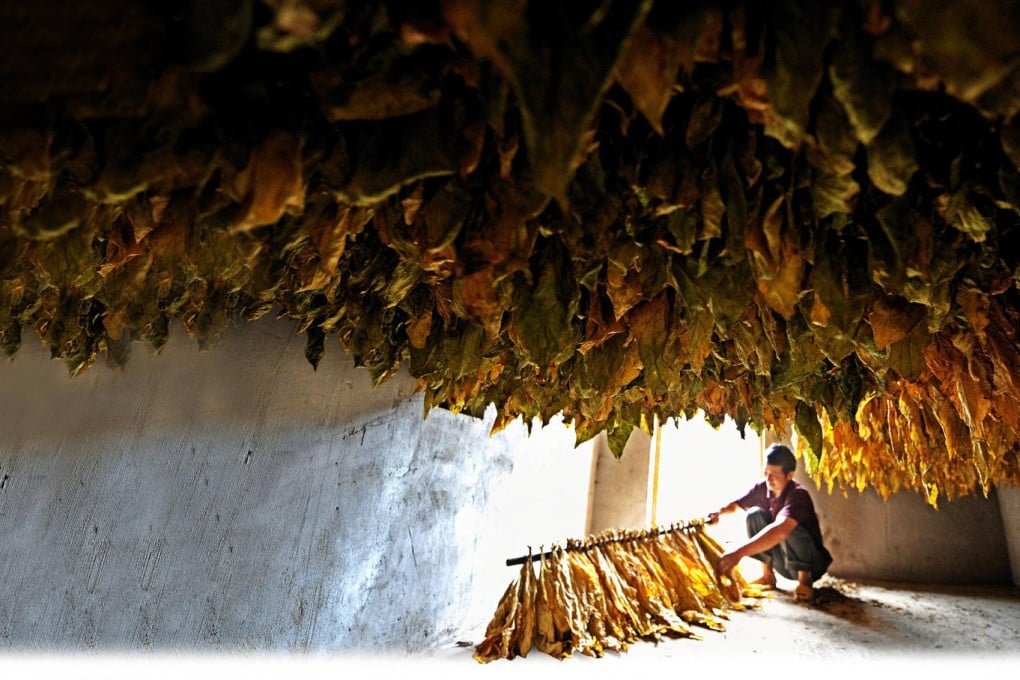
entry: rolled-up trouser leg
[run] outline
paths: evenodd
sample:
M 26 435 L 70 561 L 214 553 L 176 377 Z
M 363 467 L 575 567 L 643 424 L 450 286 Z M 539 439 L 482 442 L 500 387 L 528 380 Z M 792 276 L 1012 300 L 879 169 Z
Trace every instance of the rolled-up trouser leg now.
M 807 530 L 801 526 L 797 526 L 780 545 L 784 554 L 784 566 L 789 572 L 779 571 L 788 578 L 796 579 L 799 571 L 810 572 L 812 583 L 820 578 L 826 571 L 832 560 L 828 552 L 819 550 Z

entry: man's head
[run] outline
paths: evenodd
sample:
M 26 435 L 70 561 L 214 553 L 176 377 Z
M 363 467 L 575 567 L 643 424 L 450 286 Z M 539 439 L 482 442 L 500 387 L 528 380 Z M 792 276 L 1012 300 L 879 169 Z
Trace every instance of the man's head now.
M 766 462 L 764 475 L 767 486 L 773 495 L 777 496 L 781 494 L 787 485 L 793 478 L 796 467 L 796 460 L 794 454 L 787 446 L 780 444 L 774 444 L 767 449 L 765 457 Z

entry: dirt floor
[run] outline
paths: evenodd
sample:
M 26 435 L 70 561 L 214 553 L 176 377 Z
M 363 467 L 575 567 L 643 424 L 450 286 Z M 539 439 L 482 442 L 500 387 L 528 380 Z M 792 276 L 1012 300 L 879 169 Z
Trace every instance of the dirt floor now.
M 1020 668 L 1020 587 L 936 587 L 905 584 L 852 582 L 827 576 L 817 583 L 815 599 L 809 605 L 792 600 L 794 582 L 783 580 L 757 608 L 731 613 L 725 631 L 699 630 L 703 639 L 672 639 L 632 644 L 627 652 L 595 659 L 579 655 L 559 661 L 534 649 L 527 657 L 479 664 L 472 657 L 476 640 L 462 640 L 428 656 L 393 658 L 367 657 L 188 657 L 11 659 L 0 660 L 3 677 L 138 678 L 140 672 L 149 680 L 155 677 L 199 679 L 228 677 L 375 678 L 436 677 L 445 680 L 454 678 L 537 677 L 631 678 L 684 677 L 687 672 L 727 678 L 740 669 L 775 670 L 793 664 L 799 671 L 816 666 L 825 678 L 851 677 L 861 680 L 872 667 L 882 675 L 930 671 L 935 676 L 979 673 L 981 678 L 1015 677 Z

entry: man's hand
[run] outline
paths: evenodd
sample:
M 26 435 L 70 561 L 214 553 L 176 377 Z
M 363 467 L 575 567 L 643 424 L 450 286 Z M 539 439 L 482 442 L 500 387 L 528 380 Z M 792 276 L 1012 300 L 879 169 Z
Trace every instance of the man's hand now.
M 705 517 L 705 524 L 712 525 L 718 522 L 720 516 L 718 512 L 709 512 Z
M 719 562 L 719 573 L 728 575 L 737 564 L 742 557 L 736 552 L 727 552 L 722 555 Z

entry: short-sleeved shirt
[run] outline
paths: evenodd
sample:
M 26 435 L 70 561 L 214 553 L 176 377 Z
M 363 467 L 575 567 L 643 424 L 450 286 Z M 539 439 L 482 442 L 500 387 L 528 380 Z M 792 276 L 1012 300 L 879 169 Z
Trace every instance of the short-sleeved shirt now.
M 776 497 L 771 494 L 765 481 L 756 484 L 741 498 L 735 501 L 740 507 L 746 510 L 757 506 L 768 510 L 774 520 L 781 520 L 788 517 L 794 519 L 799 526 L 803 526 L 812 538 L 817 548 L 821 549 L 824 547 L 818 518 L 811 498 L 807 490 L 794 480 L 790 480 L 780 495 Z

